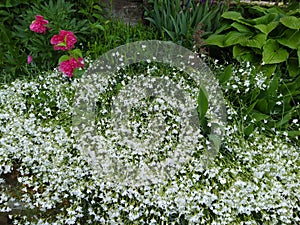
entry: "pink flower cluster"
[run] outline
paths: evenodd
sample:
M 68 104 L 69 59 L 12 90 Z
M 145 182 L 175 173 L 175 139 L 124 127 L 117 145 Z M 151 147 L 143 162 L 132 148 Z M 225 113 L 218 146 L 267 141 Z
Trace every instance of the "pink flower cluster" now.
M 71 50 L 74 46 L 74 45 L 77 41 L 76 36 L 72 33 L 74 32 L 69 31 L 61 30 L 59 34 L 58 35 L 54 35 L 51 39 L 50 42 L 54 47 L 55 50 L 64 50 L 62 51 Z
M 74 47 L 75 43 L 77 42 L 77 38 L 76 37 L 72 31 L 60 30 L 59 34 L 55 35 L 51 38 L 50 42 L 53 46 L 55 51 L 56 50 L 69 51 L 70 56 L 63 56 L 65 60 L 61 62 L 59 66 L 59 70 L 69 77 L 72 77 L 75 70 L 75 69 L 79 68 L 83 68 L 84 66 L 83 58 L 79 57 L 78 56 L 78 51 L 79 51 L 81 56 L 81 51 L 79 50 L 77 49 L 73 51 L 71 51 Z M 40 15 L 36 15 L 35 18 L 37 19 L 33 21 L 30 26 L 30 30 L 37 33 L 41 33 L 46 34 L 47 29 L 50 29 L 46 26 L 48 23 L 48 21 L 44 19 L 44 17 Z M 28 55 L 27 62 L 29 65 L 32 61 L 32 56 Z
M 44 19 L 44 17 L 40 15 L 36 15 L 35 18 L 36 20 L 33 21 L 30 26 L 30 30 L 34 32 L 39 33 L 46 34 L 46 30 L 48 29 L 46 25 L 48 24 L 48 21 Z
M 82 58 L 78 58 L 77 60 L 71 56 L 69 60 L 64 61 L 60 63 L 59 68 L 59 70 L 65 74 L 69 77 L 72 77 L 73 75 L 74 70 L 78 68 L 82 68 L 84 67 L 84 63 Z

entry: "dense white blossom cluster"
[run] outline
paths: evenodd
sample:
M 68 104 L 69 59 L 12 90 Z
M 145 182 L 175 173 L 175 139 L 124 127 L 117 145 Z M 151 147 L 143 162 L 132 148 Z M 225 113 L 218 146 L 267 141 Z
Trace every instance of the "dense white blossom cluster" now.
M 192 224 L 300 224 L 300 171 L 299 146 L 294 146 L 278 136 L 269 136 L 258 130 L 246 139 L 242 136 L 239 126 L 237 112 L 228 105 L 228 116 L 232 118 L 230 123 L 225 128 L 225 137 L 220 151 L 214 161 L 206 168 L 202 166 L 201 155 L 193 154 L 188 164 L 182 164 L 178 170 L 162 183 L 137 186 L 105 179 L 99 171 L 83 157 L 81 149 L 76 146 L 71 127 L 72 122 L 74 97 L 78 81 L 67 82 L 56 70 L 51 74 L 46 74 L 31 82 L 18 81 L 0 88 L 0 212 L 8 212 L 14 224 L 166 224 L 180 224 L 186 222 Z M 141 104 L 140 111 L 132 112 L 130 119 L 133 127 L 137 128 L 133 132 L 136 138 L 141 134 L 147 135 L 147 128 L 152 125 L 147 120 L 135 119 L 143 113 L 157 112 L 164 119 L 169 111 L 170 124 L 165 124 L 167 144 L 176 145 L 174 137 L 180 132 L 179 124 L 176 120 L 176 112 L 165 109 L 166 105 L 161 101 Z M 97 142 L 99 148 L 106 147 L 103 151 L 118 151 L 116 156 L 125 162 L 138 163 L 139 157 L 147 159 L 147 154 L 121 148 L 107 148 L 108 144 L 103 141 Z M 110 107 L 100 107 L 97 120 L 94 126 L 98 128 L 96 138 L 101 138 L 100 134 L 109 135 L 107 111 Z M 204 135 L 200 133 L 196 145 L 199 150 L 206 148 Z M 105 99 L 112 101 L 113 96 L 103 96 L 102 106 L 106 104 Z M 156 151 L 148 156 L 150 161 L 155 161 Z M 260 78 L 257 82 L 258 88 L 265 88 Z M 8 182 L 12 174 L 16 174 L 14 183 Z M 149 112 L 142 111 L 149 106 Z M 243 82 L 246 88 L 247 78 Z M 166 146 L 165 152 L 170 151 Z

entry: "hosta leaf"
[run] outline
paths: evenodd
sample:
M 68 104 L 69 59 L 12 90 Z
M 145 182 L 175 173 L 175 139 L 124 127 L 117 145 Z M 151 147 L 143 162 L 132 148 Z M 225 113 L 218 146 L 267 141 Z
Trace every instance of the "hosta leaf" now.
M 254 48 L 258 48 L 260 49 L 264 45 L 267 38 L 267 35 L 265 34 L 260 34 L 262 33 L 258 34 L 254 36 L 244 40 L 241 40 L 240 44 L 243 46 L 251 47 Z
M 277 65 L 275 64 L 267 64 L 262 66 L 261 65 L 261 70 L 266 77 L 271 77 L 274 73 L 276 69 Z
M 216 45 L 220 47 L 225 47 L 224 43 L 225 37 L 225 35 L 216 35 L 214 34 L 210 36 L 205 40 L 205 44 L 210 45 Z
M 300 31 L 298 30 L 291 30 L 289 29 L 285 31 L 282 38 L 277 39 L 277 40 L 279 43 L 292 49 L 298 49 L 300 46 Z
M 235 22 L 231 24 L 231 26 L 238 30 L 240 32 L 245 32 L 243 33 L 251 32 L 251 31 L 248 26 L 242 24 L 237 22 Z
M 263 48 L 262 59 L 265 64 L 274 64 L 283 62 L 287 60 L 289 55 L 289 54 L 286 49 L 281 48 L 276 40 L 273 40 L 271 39 L 267 41 Z
M 300 18 L 298 18 L 294 16 L 284 16 L 286 17 L 282 17 L 280 20 L 281 23 L 285 26 L 291 29 L 300 29 Z
M 246 47 L 243 47 L 239 45 L 235 45 L 233 48 L 233 57 L 237 59 L 239 61 L 246 61 L 253 62 L 257 61 L 253 52 L 254 51 L 250 51 L 252 50 Z
M 244 18 L 242 17 L 241 13 L 233 11 L 226 11 L 228 12 L 224 12 L 222 15 L 223 18 L 232 20 L 237 21 Z
M 257 25 L 260 24 L 268 24 L 272 22 L 276 19 L 277 15 L 276 13 L 269 13 L 265 15 L 264 16 L 253 19 L 249 21 L 250 23 L 250 21 Z
M 274 22 L 270 22 L 269 24 L 262 24 L 254 25 L 254 27 L 262 32 L 262 33 L 267 34 L 268 34 L 278 26 L 279 22 L 277 21 L 272 21 Z
M 251 33 L 243 33 L 236 31 L 232 31 L 230 32 L 226 35 L 225 40 L 224 42 L 225 46 L 229 46 L 239 44 L 244 41 L 248 39 L 250 36 L 251 38 Z

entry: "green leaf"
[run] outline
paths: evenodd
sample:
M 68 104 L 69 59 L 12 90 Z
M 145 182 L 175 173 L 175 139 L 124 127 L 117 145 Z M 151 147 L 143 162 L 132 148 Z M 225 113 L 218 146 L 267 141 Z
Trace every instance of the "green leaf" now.
M 63 47 L 67 46 L 65 42 L 61 42 L 61 43 L 56 44 L 56 46 L 63 46 Z
M 270 116 L 266 114 L 259 112 L 255 110 L 254 109 L 252 116 L 251 114 L 251 118 L 254 118 L 256 122 L 257 122 L 268 119 Z
M 292 30 L 288 29 L 284 31 L 283 36 L 282 38 L 276 39 L 279 43 L 292 49 L 298 49 L 300 46 L 300 31 L 298 30 Z
M 294 130 L 290 131 L 287 131 L 289 137 L 299 137 L 300 135 L 300 130 Z
M 70 59 L 71 58 L 67 55 L 64 55 L 60 57 L 59 60 L 59 64 L 64 61 L 66 61 Z
M 281 23 L 285 26 L 291 29 L 298 29 L 299 31 L 300 27 L 300 18 L 298 18 L 294 16 L 284 16 L 286 17 L 282 17 L 280 20 Z
M 243 38 L 240 42 L 240 45 L 248 47 L 257 48 L 261 49 L 265 43 L 266 39 L 267 39 L 267 35 L 261 33 L 256 35 L 243 40 Z
M 200 121 L 204 120 L 206 113 L 208 109 L 208 95 L 205 89 L 201 86 L 200 85 L 198 97 L 197 103 L 198 101 L 198 109 L 199 119 Z
M 262 59 L 265 64 L 274 64 L 283 62 L 287 60 L 289 56 L 289 54 L 286 49 L 280 48 L 280 47 L 277 41 L 271 39 L 267 41 L 263 48 Z
M 265 114 L 268 114 L 269 113 L 268 108 L 268 103 L 266 99 L 259 99 L 257 102 L 256 107 L 259 111 Z
M 222 15 L 223 18 L 232 20 L 236 21 L 240 21 L 239 20 L 244 18 L 242 17 L 241 13 L 234 11 L 226 11 L 228 12 L 224 12 Z
M 70 54 L 77 60 L 79 57 L 82 58 L 82 53 L 80 49 L 75 49 L 71 51 Z
M 290 77 L 295 77 L 299 75 L 300 75 L 300 70 L 297 59 L 289 59 L 287 63 L 287 67 L 289 74 Z
M 263 24 L 268 24 L 272 22 L 276 19 L 277 15 L 277 13 L 269 13 L 265 15 L 251 20 L 250 21 L 256 25 Z
M 252 52 L 250 48 L 239 46 L 241 45 L 235 45 L 233 48 L 233 57 L 237 59 L 237 60 L 241 62 L 244 61 L 253 62 L 257 61 L 257 60 L 253 51 Z
M 298 61 L 298 66 L 300 66 L 300 46 L 297 51 Z
M 278 77 L 279 76 L 275 75 L 272 80 L 267 91 L 268 95 L 273 96 L 275 96 L 277 94 L 278 84 L 279 84 Z
M 262 32 L 262 33 L 267 34 L 268 34 L 278 26 L 279 22 L 277 21 L 272 21 L 274 22 L 270 22 L 269 24 L 262 24 L 254 25 L 254 27 Z
M 276 127 L 279 128 L 283 126 L 285 124 L 289 122 L 289 121 L 292 117 L 292 116 L 291 112 L 289 112 L 285 114 L 280 121 L 276 123 Z
M 239 44 L 243 41 L 244 41 L 249 38 L 250 35 L 251 37 L 251 33 L 243 33 L 236 31 L 231 31 L 226 35 L 225 40 L 224 42 L 225 46 L 229 46 Z
M 244 130 L 244 134 L 247 138 L 254 130 L 254 125 L 252 124 L 248 125 Z
M 232 64 L 228 65 L 220 76 L 220 77 L 219 79 L 220 83 L 224 83 L 228 81 L 231 77 L 233 73 L 232 70 Z
M 251 31 L 248 26 L 242 24 L 237 22 L 235 22 L 231 24 L 231 26 L 238 30 L 240 32 L 246 33 L 250 33 Z
M 206 45 L 216 45 L 220 47 L 225 47 L 224 43 L 225 37 L 225 35 L 218 35 L 214 34 L 210 36 L 205 40 L 204 40 Z
M 275 71 L 277 66 L 276 64 L 267 64 L 262 66 L 261 65 L 261 70 L 265 76 L 269 77 L 273 76 L 271 75 L 274 74 Z
M 174 42 L 176 38 L 175 37 L 175 32 L 170 31 L 165 28 L 162 29 L 169 35 L 169 36 Z

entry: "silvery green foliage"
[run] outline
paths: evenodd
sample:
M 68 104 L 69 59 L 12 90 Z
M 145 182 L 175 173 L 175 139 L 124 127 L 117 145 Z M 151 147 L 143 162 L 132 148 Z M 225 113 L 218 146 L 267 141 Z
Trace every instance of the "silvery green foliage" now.
M 11 173 L 14 164 L 18 164 L 19 172 L 18 183 L 14 192 L 9 186 L 2 185 L 5 181 L 1 179 L 0 212 L 11 212 L 17 208 L 26 210 L 23 215 L 10 215 L 15 224 L 178 224 L 185 220 L 192 224 L 299 224 L 300 194 L 299 182 L 300 174 L 299 146 L 293 146 L 278 136 L 269 137 L 257 129 L 246 141 L 240 134 L 238 114 L 228 105 L 227 113 L 234 119 L 225 128 L 224 150 L 220 151 L 213 163 L 206 170 L 202 167 L 198 157 L 194 157 L 191 162 L 163 183 L 135 187 L 104 181 L 97 169 L 87 162 L 78 149 L 74 149 L 75 140 L 70 131 L 70 125 L 73 113 L 74 92 L 78 84 L 77 80 L 71 83 L 66 82 L 57 71 L 41 76 L 37 81 L 27 82 L 16 81 L 11 85 L 1 87 L 0 93 L 0 175 Z

